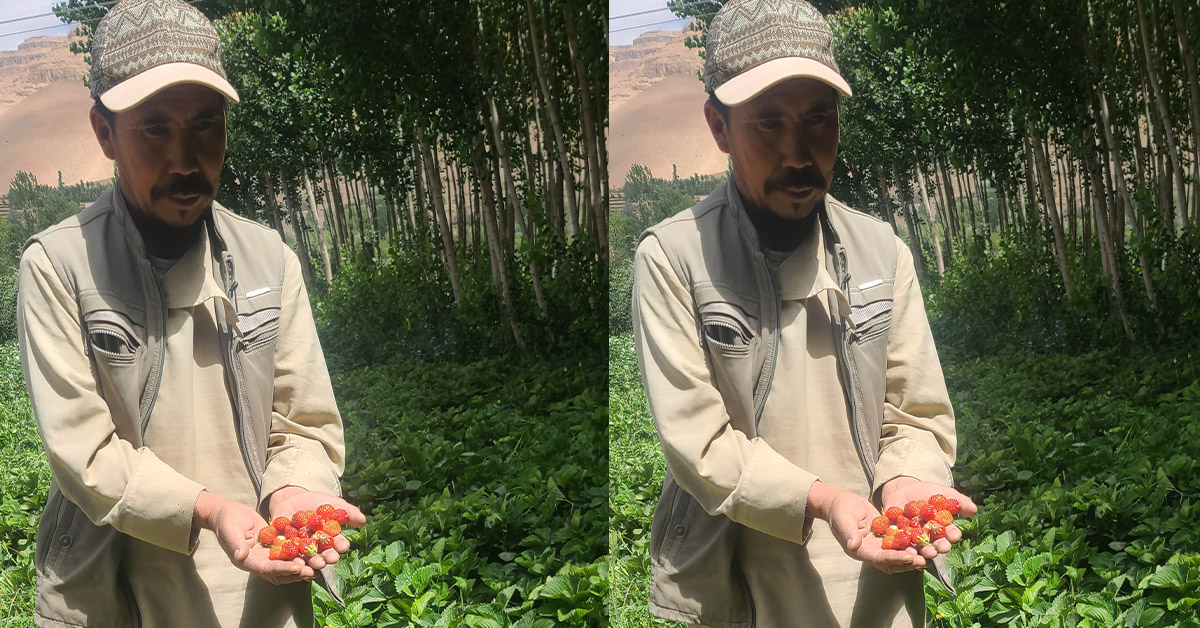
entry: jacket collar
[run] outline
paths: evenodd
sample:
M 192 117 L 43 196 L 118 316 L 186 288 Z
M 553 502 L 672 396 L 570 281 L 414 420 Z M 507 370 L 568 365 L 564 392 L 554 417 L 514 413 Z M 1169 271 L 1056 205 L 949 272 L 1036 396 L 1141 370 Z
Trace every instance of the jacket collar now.
M 236 310 L 219 281 L 220 272 L 214 260 L 219 256 L 213 250 L 213 236 L 219 240 L 219 235 L 210 236 L 210 230 L 217 235 L 216 202 L 208 219 L 209 223 L 200 233 L 196 241 L 162 278 L 159 284 L 164 302 L 168 309 L 195 307 L 211 299 L 217 299 L 217 303 L 236 319 Z M 116 218 L 122 223 L 128 244 L 136 257 L 148 259 L 144 240 L 131 217 L 129 206 L 124 198 L 118 181 L 113 187 L 113 199 Z
M 776 288 L 782 300 L 802 300 L 816 296 L 826 291 L 832 291 L 839 301 L 848 301 L 833 276 L 827 260 L 827 251 L 832 245 L 821 226 L 824 217 L 809 222 L 811 231 L 779 267 L 775 274 Z M 734 181 L 731 177 L 726 183 L 727 187 L 726 193 L 729 205 L 734 209 L 737 216 L 739 233 L 749 245 L 757 260 L 765 265 L 761 244 L 754 226 L 749 217 Z M 820 207 L 813 211 L 826 212 L 828 208 Z

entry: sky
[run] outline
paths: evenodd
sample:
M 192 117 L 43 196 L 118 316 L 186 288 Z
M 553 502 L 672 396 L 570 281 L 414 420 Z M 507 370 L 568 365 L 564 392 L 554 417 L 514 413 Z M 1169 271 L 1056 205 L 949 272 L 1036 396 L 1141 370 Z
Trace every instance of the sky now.
M 666 0 L 609 0 L 609 46 L 630 45 L 636 37 L 643 32 L 651 30 L 665 31 L 670 30 L 681 31 L 688 19 L 678 19 L 666 6 Z
M 19 43 L 30 37 L 41 36 L 57 36 L 66 35 L 73 26 L 63 23 L 50 12 L 57 0 L 0 0 L 0 50 L 16 50 Z M 51 14 L 27 19 L 18 19 L 41 14 Z

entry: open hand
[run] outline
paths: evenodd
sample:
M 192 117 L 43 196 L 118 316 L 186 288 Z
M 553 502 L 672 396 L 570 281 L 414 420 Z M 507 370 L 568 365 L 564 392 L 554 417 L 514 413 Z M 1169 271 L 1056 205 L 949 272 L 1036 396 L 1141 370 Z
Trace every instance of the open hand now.
M 873 566 L 886 573 L 893 574 L 924 568 L 927 560 L 915 549 L 910 547 L 903 550 L 886 550 L 882 548 L 881 539 L 872 534 L 870 528 L 871 521 L 880 514 L 869 501 L 850 492 L 840 491 L 828 502 L 826 510 L 827 520 L 835 537 L 847 555 Z
M 930 496 L 940 493 L 948 498 L 957 500 L 960 504 L 960 510 L 957 516 L 969 517 L 977 514 L 978 508 L 970 498 L 952 488 L 935 483 L 922 481 L 912 477 L 900 476 L 885 483 L 879 492 L 884 510 L 892 506 L 903 507 L 908 501 L 928 500 Z M 958 527 L 952 524 L 947 526 L 945 536 L 920 549 L 920 555 L 930 560 L 940 554 L 948 553 L 953 543 L 961 539 L 962 533 Z
M 272 519 L 283 517 L 291 519 L 293 514 L 299 511 L 312 510 L 323 504 L 330 504 L 336 509 L 345 509 L 349 517 L 346 525 L 356 527 L 363 525 L 366 520 L 365 515 L 359 509 L 343 499 L 328 494 L 310 491 L 299 487 L 288 486 L 274 491 L 268 501 L 268 510 Z M 350 549 L 350 542 L 341 534 L 333 538 L 333 548 L 307 559 L 297 558 L 296 561 L 305 561 L 311 569 L 320 570 L 328 564 L 337 563 L 340 555 Z
M 225 500 L 210 514 L 209 523 L 221 546 L 233 564 L 240 569 L 257 575 L 274 584 L 286 584 L 310 579 L 315 576 L 314 568 L 299 558 L 290 561 L 270 560 L 267 548 L 260 545 L 257 540 L 257 531 L 268 525 L 256 511 L 240 503 Z

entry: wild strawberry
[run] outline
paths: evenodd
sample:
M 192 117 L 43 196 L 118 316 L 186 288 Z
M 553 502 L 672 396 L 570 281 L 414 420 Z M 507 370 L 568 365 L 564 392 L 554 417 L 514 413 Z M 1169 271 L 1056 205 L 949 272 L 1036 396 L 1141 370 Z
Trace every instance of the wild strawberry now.
M 312 539 L 317 545 L 318 552 L 323 552 L 333 547 L 333 537 L 322 531 L 319 530 L 314 533 Z
M 934 520 L 936 512 L 936 510 L 931 506 L 927 504 L 921 508 L 920 515 L 922 520 L 926 522 Z
M 900 517 L 904 516 L 904 512 L 903 509 L 897 506 L 894 506 L 887 508 L 884 514 L 893 523 L 897 522 Z
M 934 494 L 929 498 L 928 503 L 931 506 L 936 510 L 942 510 L 946 509 L 947 499 L 943 494 Z
M 920 508 L 917 501 L 910 501 L 904 505 L 904 515 L 911 519 L 918 517 L 920 512 Z
M 306 538 L 304 539 L 298 539 L 297 542 L 300 543 L 299 548 L 299 553 L 304 556 L 311 557 L 319 554 L 317 544 L 310 538 Z
M 337 521 L 340 525 L 344 526 L 348 523 L 349 516 L 347 511 L 343 509 L 335 509 L 334 512 L 333 519 Z
M 911 539 L 910 534 L 903 530 L 898 530 L 893 538 L 893 545 L 892 549 L 897 549 L 902 550 L 909 546 Z
M 920 548 L 930 544 L 930 537 L 928 531 L 923 528 L 916 528 L 913 530 L 917 533 L 912 537 L 911 541 L 914 546 Z
M 282 545 L 274 545 L 270 548 L 268 556 L 270 560 L 283 560 Z
M 888 533 L 884 536 L 881 541 L 881 549 L 895 549 L 895 534 Z
M 286 539 L 293 539 L 302 534 L 301 530 L 294 527 L 289 524 L 284 530 L 283 535 Z
M 291 525 L 291 520 L 287 518 L 283 517 L 277 517 L 272 521 L 272 525 L 281 536 L 284 533 L 285 529 Z
M 934 517 L 934 521 L 944 526 L 951 525 L 953 522 L 953 515 L 947 510 L 939 510 Z
M 281 560 L 291 560 L 295 558 L 299 555 L 299 545 L 294 541 L 287 541 L 281 545 Z
M 334 537 L 340 534 L 342 529 L 340 524 L 336 520 L 330 519 L 325 521 L 322 530 L 331 537 Z M 885 530 L 886 528 L 886 518 L 879 517 L 876 519 L 885 518 Z
M 316 509 L 316 514 L 320 515 L 326 519 L 329 519 L 333 517 L 335 511 L 332 505 L 328 504 L 323 504 Z
M 267 526 L 262 528 L 261 528 L 258 534 L 258 540 L 264 545 L 271 545 L 278 535 L 277 530 L 271 526 Z
M 297 511 L 293 516 L 291 522 L 293 526 L 298 529 L 302 529 L 306 528 L 311 511 Z
M 945 509 L 953 515 L 957 515 L 961 507 L 959 502 L 955 499 L 948 499 L 946 505 Z
M 904 515 L 900 515 L 900 516 L 896 522 L 897 527 L 902 529 L 906 529 L 912 527 L 912 520 L 908 517 Z
M 888 529 L 890 525 L 890 522 L 886 516 L 878 516 L 873 519 L 871 525 L 872 531 L 877 535 L 883 535 Z
M 930 540 L 935 540 L 943 538 L 945 535 L 945 530 L 943 525 L 935 521 L 932 521 L 925 524 L 925 528 L 927 531 Z
M 307 526 L 310 531 L 314 531 L 321 530 L 325 524 L 326 518 L 314 512 L 307 522 Z

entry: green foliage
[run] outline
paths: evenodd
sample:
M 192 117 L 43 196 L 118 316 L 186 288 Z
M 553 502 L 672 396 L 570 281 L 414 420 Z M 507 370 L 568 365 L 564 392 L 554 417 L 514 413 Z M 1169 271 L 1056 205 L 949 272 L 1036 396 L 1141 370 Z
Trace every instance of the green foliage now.
M 18 274 L 15 266 L 7 269 L 0 270 L 0 343 L 6 343 L 16 339 L 17 335 L 16 320 L 17 293 L 18 287 Z
M 608 566 L 605 558 L 606 442 L 605 364 L 603 351 L 544 359 L 489 358 L 469 364 L 417 362 L 404 357 L 339 376 L 335 383 L 347 423 L 349 462 L 345 482 L 348 498 L 369 512 L 368 525 L 348 533 L 355 547 L 337 566 L 348 605 L 343 611 L 324 596 L 317 597 L 318 618 L 334 627 L 432 625 L 505 626 L 601 626 L 605 619 L 602 601 L 608 590 Z
M 15 628 L 32 628 L 34 596 L 34 542 L 37 523 L 45 504 L 50 482 L 50 471 L 43 452 L 26 393 L 16 341 L 0 344 L 0 625 Z

